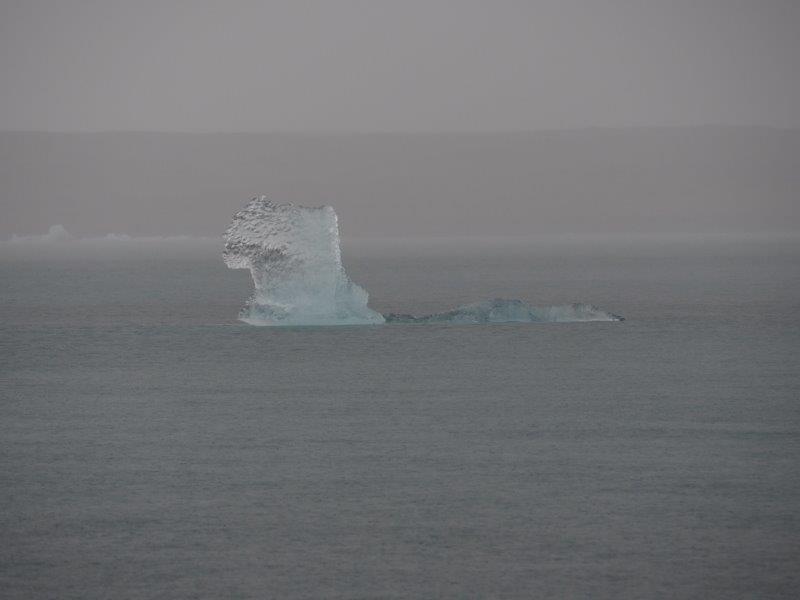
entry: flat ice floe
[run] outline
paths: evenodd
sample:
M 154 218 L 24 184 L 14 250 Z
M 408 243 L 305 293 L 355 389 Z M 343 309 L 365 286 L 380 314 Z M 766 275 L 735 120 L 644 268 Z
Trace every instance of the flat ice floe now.
M 521 300 L 496 298 L 491 300 L 464 305 L 449 311 L 420 316 L 406 314 L 392 313 L 385 315 L 386 322 L 413 323 L 468 323 L 559 322 L 605 321 L 623 321 L 624 317 L 604 311 L 595 306 L 586 304 L 570 304 L 561 306 L 535 307 Z

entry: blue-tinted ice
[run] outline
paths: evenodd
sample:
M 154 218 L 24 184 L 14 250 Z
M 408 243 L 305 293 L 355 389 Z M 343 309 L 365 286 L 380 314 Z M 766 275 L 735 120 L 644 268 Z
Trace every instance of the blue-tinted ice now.
M 242 321 L 255 325 L 331 325 L 376 324 L 387 322 L 412 323 L 484 323 L 529 322 L 619 321 L 624 319 L 593 306 L 582 304 L 548 307 L 534 307 L 520 300 L 495 299 L 462 306 L 450 311 L 422 316 L 393 313 L 383 315 L 369 308 L 367 292 L 349 279 L 342 265 L 337 215 L 331 206 L 311 208 L 290 204 L 273 203 L 262 196 L 251 200 L 245 208 L 235 214 L 225 236 L 224 261 L 229 268 L 250 270 L 254 284 L 255 292 L 239 316 Z
M 224 261 L 229 268 L 249 269 L 254 283 L 254 294 L 240 314 L 240 319 L 253 325 L 327 325 L 384 323 L 383 316 L 367 307 L 368 293 L 349 279 L 342 265 L 337 215 L 331 206 L 308 208 L 291 204 L 276 204 L 263 197 L 253 199 L 244 209 L 235 214 L 225 236 Z
M 385 314 L 386 322 L 415 323 L 473 323 L 550 322 L 609 321 L 624 321 L 623 317 L 606 312 L 593 305 L 583 304 L 570 304 L 561 306 L 535 307 L 523 301 L 498 298 L 490 300 L 464 305 L 449 311 L 420 316 L 396 313 Z

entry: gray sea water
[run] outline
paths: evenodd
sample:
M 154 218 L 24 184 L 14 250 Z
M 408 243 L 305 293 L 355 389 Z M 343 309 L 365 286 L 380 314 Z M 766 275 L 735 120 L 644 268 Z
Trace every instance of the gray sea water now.
M 5 244 L 0 257 L 0 597 L 21 598 L 797 598 L 800 579 L 800 247 L 796 241 L 694 239 L 679 241 L 350 245 L 343 252 L 349 275 L 371 293 L 371 306 L 381 311 L 428 313 L 499 295 L 543 305 L 589 302 L 626 317 L 626 322 L 491 325 L 411 324 L 342 327 L 258 328 L 237 322 L 236 315 L 250 293 L 249 275 L 224 268 L 215 244 L 70 243 L 62 249 Z

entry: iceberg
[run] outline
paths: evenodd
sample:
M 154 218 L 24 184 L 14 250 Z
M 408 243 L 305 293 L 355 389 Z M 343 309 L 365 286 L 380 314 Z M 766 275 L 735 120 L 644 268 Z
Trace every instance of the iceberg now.
M 14 244 L 33 243 L 58 244 L 71 241 L 75 239 L 61 224 L 50 226 L 48 233 L 39 235 L 32 235 L 22 236 L 13 234 L 9 242 Z
M 224 261 L 231 269 L 250 269 L 255 291 L 240 315 L 241 320 L 252 325 L 331 325 L 384 323 L 384 317 L 367 306 L 368 293 L 349 279 L 342 264 L 337 215 L 331 206 L 309 208 L 292 204 L 274 203 L 262 196 L 254 198 L 235 215 L 225 234 Z
M 595 306 L 587 304 L 570 304 L 561 306 L 535 307 L 521 300 L 496 298 L 491 300 L 464 305 L 449 311 L 421 316 L 397 313 L 392 313 L 385 315 L 386 322 L 403 323 L 452 323 L 461 324 L 506 323 L 517 322 L 524 323 L 547 322 L 619 321 L 625 321 L 624 317 L 604 311 Z
M 369 308 L 367 292 L 349 279 L 342 264 L 337 215 L 331 206 L 309 208 L 289 203 L 273 203 L 263 195 L 253 199 L 235 215 L 225 234 L 224 261 L 229 268 L 250 270 L 255 291 L 239 315 L 240 320 L 253 325 L 344 325 L 394 323 L 443 323 L 462 324 L 606 321 L 624 321 L 623 317 L 610 313 L 588 304 L 573 304 L 561 306 L 535 307 L 523 301 L 498 298 L 461 306 L 449 311 L 421 316 L 397 313 L 381 314 Z

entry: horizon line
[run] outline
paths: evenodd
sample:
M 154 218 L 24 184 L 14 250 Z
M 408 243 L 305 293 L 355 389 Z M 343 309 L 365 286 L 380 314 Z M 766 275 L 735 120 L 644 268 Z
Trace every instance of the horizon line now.
M 391 243 L 432 241 L 430 242 L 505 241 L 511 242 L 573 240 L 582 239 L 634 239 L 707 238 L 758 238 L 775 237 L 800 239 L 800 229 L 762 229 L 747 231 L 665 231 L 569 232 L 558 232 L 518 234 L 456 234 L 422 235 L 342 235 L 341 239 L 346 242 L 387 242 Z M 52 231 L 40 234 L 21 234 L 13 233 L 7 237 L 0 238 L 0 244 L 17 243 L 21 244 L 43 242 L 53 243 L 98 242 L 175 242 L 222 241 L 225 235 L 183 234 L 143 234 L 111 233 L 83 236 L 72 235 L 62 226 L 56 225 L 49 228 L 59 228 L 58 232 L 67 236 L 50 238 Z
M 754 124 L 738 124 L 707 123 L 703 124 L 657 125 L 598 125 L 556 128 L 522 129 L 430 130 L 334 130 L 327 129 L 313 130 L 287 129 L 230 130 L 134 129 L 88 129 L 84 130 L 40 129 L 0 129 L 0 133 L 23 134 L 90 135 L 115 134 L 169 134 L 192 135 L 278 135 L 301 136 L 415 136 L 438 135 L 526 135 L 546 133 L 590 132 L 642 130 L 733 129 L 757 129 L 775 131 L 800 131 L 800 126 L 785 126 Z

